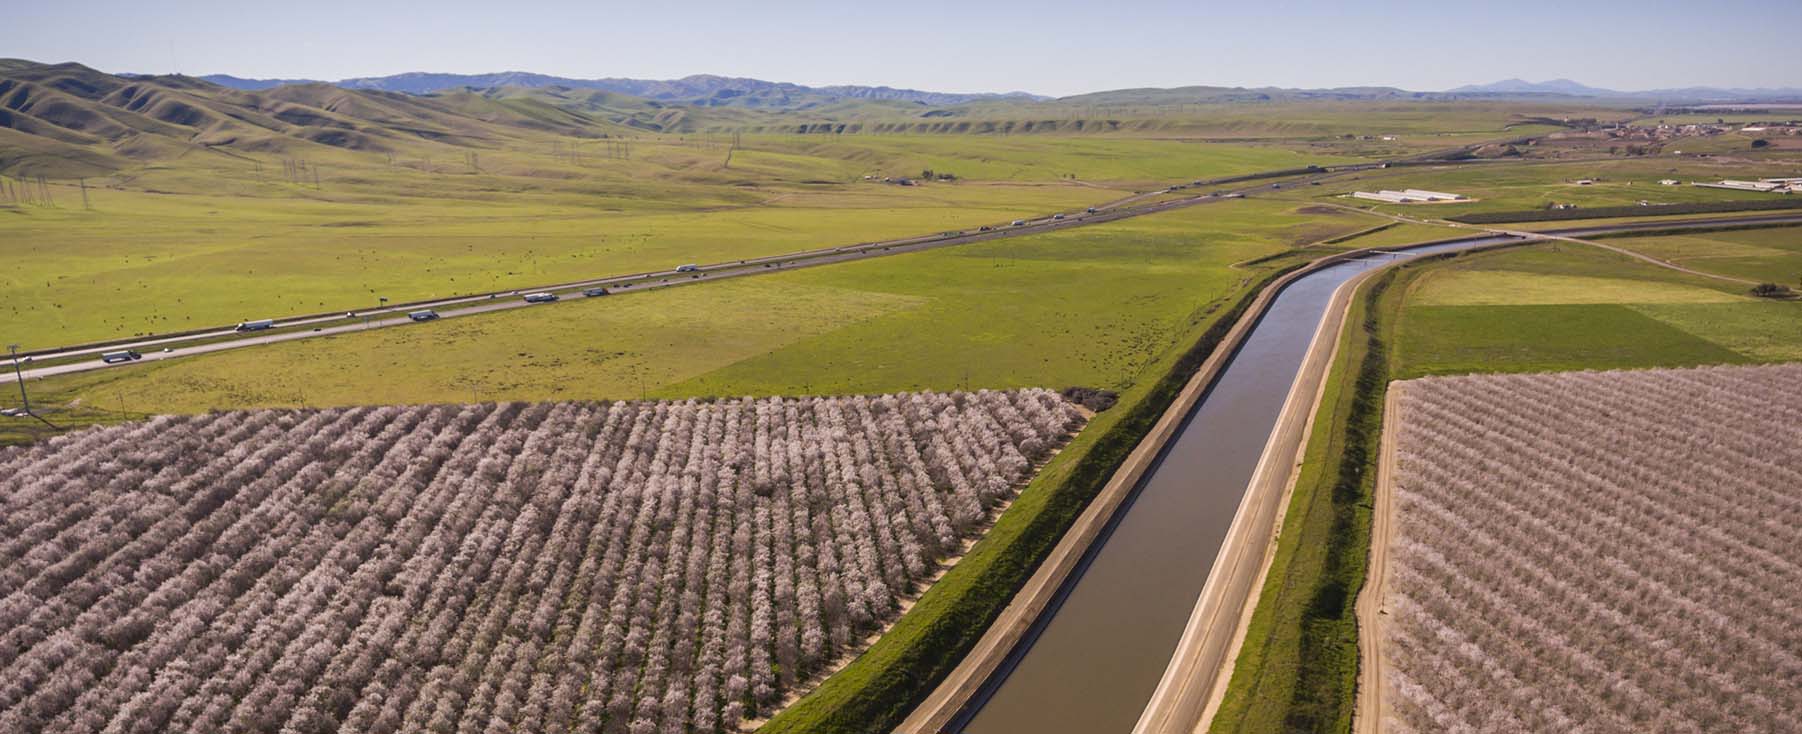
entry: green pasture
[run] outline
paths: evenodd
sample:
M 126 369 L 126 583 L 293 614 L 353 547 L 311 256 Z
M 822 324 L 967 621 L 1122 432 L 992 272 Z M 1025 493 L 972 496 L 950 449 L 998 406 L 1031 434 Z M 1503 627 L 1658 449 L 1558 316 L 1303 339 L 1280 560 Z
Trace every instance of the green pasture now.
M 1363 158 L 1309 152 L 1305 147 L 1284 145 L 1231 145 L 1194 140 L 1091 136 L 1045 137 L 1041 136 L 815 135 L 807 136 L 746 136 L 745 148 L 756 156 L 777 152 L 809 158 L 866 161 L 882 176 L 916 176 L 925 169 L 971 179 L 1001 181 L 1048 181 L 1066 179 L 1139 184 L 1147 188 L 1187 180 L 1213 178 L 1267 170 L 1353 162 Z
M 1802 288 L 1802 229 L 1792 228 L 1763 229 L 1687 234 L 1657 237 L 1611 238 L 1609 244 L 1695 270 L 1751 280 L 1784 284 L 1794 288 Z
M 1429 269 L 1406 282 L 1407 302 L 1397 322 L 1393 374 L 1399 379 L 1434 374 L 1683 366 L 1802 359 L 1802 302 L 1759 299 L 1745 294 L 1745 286 L 1681 273 L 1594 248 L 1562 243 L 1471 255 L 1450 264 Z M 1758 231 L 1759 239 L 1774 239 L 1793 230 Z M 1634 249 L 1641 237 L 1609 241 Z M 1711 236 L 1742 236 L 1750 233 L 1737 232 Z

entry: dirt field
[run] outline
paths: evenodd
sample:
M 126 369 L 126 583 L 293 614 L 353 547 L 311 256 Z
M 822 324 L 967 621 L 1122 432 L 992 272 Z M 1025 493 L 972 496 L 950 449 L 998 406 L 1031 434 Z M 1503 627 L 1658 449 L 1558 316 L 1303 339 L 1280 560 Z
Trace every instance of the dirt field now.
M 1370 598 L 1360 602 L 1360 618 L 1375 625 L 1378 649 L 1366 651 L 1360 698 L 1358 731 L 1646 732 L 1791 732 L 1802 726 L 1802 564 L 1802 365 L 1421 379 L 1397 384 L 1378 502 Z

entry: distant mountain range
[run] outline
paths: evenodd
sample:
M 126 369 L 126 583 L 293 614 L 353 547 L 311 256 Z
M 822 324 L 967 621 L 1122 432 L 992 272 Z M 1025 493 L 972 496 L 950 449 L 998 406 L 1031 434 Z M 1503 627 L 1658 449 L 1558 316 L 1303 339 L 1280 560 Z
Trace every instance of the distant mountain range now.
M 1530 82 L 1516 78 L 1482 85 L 1468 85 L 1449 90 L 1446 94 L 1463 95 L 1544 95 L 1699 101 L 1802 100 L 1802 87 L 1774 88 L 1731 88 L 1699 87 L 1671 88 L 1635 91 L 1621 91 L 1588 86 L 1569 79 L 1557 79 L 1540 82 Z
M 661 101 L 697 104 L 742 104 L 755 100 L 770 100 L 773 106 L 784 106 L 802 98 L 881 100 L 908 102 L 931 106 L 951 105 L 984 100 L 1044 100 L 1050 98 L 1023 92 L 999 93 L 947 93 L 877 86 L 850 85 L 813 87 L 797 84 L 712 75 L 693 75 L 673 80 L 652 80 L 621 78 L 581 79 L 511 71 L 485 74 L 449 74 L 414 72 L 378 77 L 362 77 L 329 82 L 299 79 L 250 79 L 221 74 L 207 75 L 199 78 L 224 86 L 253 92 L 283 85 L 325 83 L 344 88 L 423 94 L 455 89 L 492 89 L 504 87 L 592 89 Z
M 322 83 L 350 89 L 426 94 L 450 90 L 516 88 L 559 88 L 602 91 L 664 102 L 703 106 L 786 108 L 837 100 L 891 101 L 935 107 L 982 101 L 1046 101 L 1054 98 L 1023 92 L 995 93 L 951 93 L 861 85 L 813 86 L 738 77 L 694 75 L 672 80 L 617 78 L 575 78 L 513 71 L 483 74 L 450 74 L 419 72 L 328 81 L 301 79 L 252 79 L 218 73 L 200 79 L 239 90 L 259 91 L 285 85 Z M 1558 96 L 1698 102 L 1802 100 L 1802 88 L 1732 88 L 1696 87 L 1625 91 L 1593 87 L 1566 78 L 1532 83 L 1518 78 L 1479 85 L 1467 85 L 1440 92 L 1415 92 L 1389 87 L 1358 87 L 1327 89 L 1188 87 L 1164 90 L 1115 90 L 1063 98 L 1096 101 L 1129 95 L 1176 96 L 1200 95 L 1215 100 L 1426 98 L 1445 96 L 1535 97 Z

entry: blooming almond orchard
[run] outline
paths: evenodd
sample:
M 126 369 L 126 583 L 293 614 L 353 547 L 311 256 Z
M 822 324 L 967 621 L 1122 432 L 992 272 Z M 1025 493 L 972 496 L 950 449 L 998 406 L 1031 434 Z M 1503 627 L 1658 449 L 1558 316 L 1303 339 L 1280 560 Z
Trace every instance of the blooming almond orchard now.
M 1385 655 L 1389 732 L 1802 732 L 1802 365 L 1769 366 L 1421 379 L 1400 384 L 1394 531 L 1381 644 Z
M 1050 390 L 718 401 L 521 404 L 256 411 L 171 418 L 76 433 L 0 454 L 0 731 L 717 732 L 763 713 L 898 614 L 901 597 L 918 590 L 1081 423 L 1080 413 Z

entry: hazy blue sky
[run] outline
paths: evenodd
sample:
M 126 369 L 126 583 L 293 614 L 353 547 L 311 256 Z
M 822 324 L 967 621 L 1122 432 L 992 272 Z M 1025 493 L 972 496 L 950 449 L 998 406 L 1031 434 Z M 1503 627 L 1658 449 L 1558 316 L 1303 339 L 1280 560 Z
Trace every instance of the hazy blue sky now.
M 1519 76 L 1535 81 L 1565 76 L 1595 86 L 1628 89 L 1698 85 L 1802 86 L 1802 1 L 1642 0 L 1637 2 L 1441 0 L 1426 2 L 1140 0 L 1136 2 L 880 0 L 605 1 L 585 0 L 442 1 L 389 4 L 372 1 L 257 2 L 124 0 L 44 1 L 6 0 L 0 19 L 0 56 L 83 63 L 103 70 L 328 79 L 419 71 L 467 73 L 519 70 L 567 76 L 667 78 L 706 72 L 812 84 L 881 84 L 946 91 L 1024 90 L 1057 95 L 1135 86 L 1320 86 L 1389 85 L 1428 91 Z

